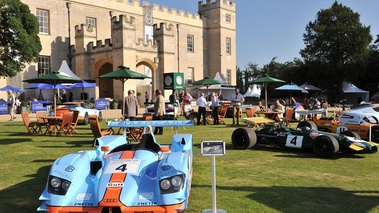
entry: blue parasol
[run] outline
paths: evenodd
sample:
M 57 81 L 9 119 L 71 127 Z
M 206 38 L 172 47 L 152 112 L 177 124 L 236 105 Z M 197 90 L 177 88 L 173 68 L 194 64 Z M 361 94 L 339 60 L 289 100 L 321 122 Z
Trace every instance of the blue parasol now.
M 20 92 L 22 92 L 20 93 L 25 92 L 25 90 L 18 88 L 8 85 L 9 86 L 6 86 L 2 88 L 0 88 L 0 91 L 6 91 L 11 90 L 13 92 L 17 92 L 15 93 Z

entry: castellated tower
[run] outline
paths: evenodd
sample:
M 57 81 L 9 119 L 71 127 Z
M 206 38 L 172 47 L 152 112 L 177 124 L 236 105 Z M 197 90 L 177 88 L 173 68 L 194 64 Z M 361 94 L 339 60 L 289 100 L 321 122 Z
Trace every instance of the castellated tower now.
M 198 11 L 204 23 L 204 46 L 205 50 L 204 61 L 208 61 L 207 68 L 203 68 L 209 70 L 209 76 L 215 76 L 217 72 L 220 72 L 225 81 L 230 81 L 231 85 L 235 85 L 236 81 L 235 72 L 236 74 L 236 8 L 235 3 L 230 0 L 225 1 L 223 0 L 217 0 L 214 2 L 207 0 L 205 4 L 202 0 L 198 4 Z

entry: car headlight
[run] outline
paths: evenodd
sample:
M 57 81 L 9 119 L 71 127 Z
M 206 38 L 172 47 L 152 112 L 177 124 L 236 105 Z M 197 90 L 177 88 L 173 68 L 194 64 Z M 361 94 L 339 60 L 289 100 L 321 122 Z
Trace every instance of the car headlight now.
M 54 194 L 61 195 L 65 195 L 67 192 L 71 184 L 71 182 L 62 178 L 56 177 L 51 175 L 50 177 L 49 175 L 48 186 L 48 192 Z
M 183 173 L 182 175 L 178 175 L 170 177 L 160 180 L 160 185 L 161 193 L 164 194 L 172 193 L 180 191 L 183 187 L 183 183 L 185 179 L 185 175 Z

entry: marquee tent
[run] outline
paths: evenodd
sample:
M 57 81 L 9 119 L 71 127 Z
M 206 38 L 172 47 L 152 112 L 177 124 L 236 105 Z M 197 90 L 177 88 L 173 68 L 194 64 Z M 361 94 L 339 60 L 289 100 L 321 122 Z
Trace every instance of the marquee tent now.
M 346 99 L 346 104 L 352 104 L 355 106 L 359 105 L 362 101 L 368 102 L 369 100 L 369 91 L 366 91 L 359 88 L 354 85 L 354 84 L 346 82 L 343 82 L 343 84 L 342 89 L 344 94 L 343 95 L 344 99 Z

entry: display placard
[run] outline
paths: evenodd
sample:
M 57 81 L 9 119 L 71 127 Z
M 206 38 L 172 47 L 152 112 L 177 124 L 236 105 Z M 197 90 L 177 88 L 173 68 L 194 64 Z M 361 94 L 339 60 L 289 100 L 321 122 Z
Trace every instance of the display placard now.
M 184 73 L 177 72 L 175 73 L 164 73 L 163 79 L 164 81 L 164 89 L 167 90 L 182 90 L 185 88 L 184 85 Z
M 225 142 L 223 141 L 202 141 L 201 144 L 201 155 L 208 156 L 221 155 L 225 155 L 226 150 L 225 149 Z

